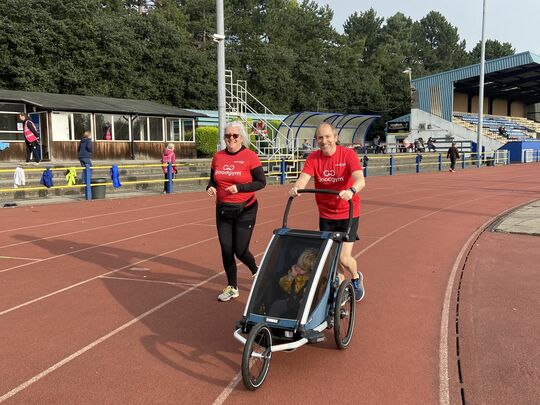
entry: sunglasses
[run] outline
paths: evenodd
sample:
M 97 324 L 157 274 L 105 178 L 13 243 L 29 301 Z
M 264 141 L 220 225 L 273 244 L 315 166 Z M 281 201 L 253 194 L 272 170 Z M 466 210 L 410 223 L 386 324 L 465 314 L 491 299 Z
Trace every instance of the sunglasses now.
M 239 134 L 225 134 L 224 137 L 228 139 L 232 138 L 236 139 L 241 135 Z

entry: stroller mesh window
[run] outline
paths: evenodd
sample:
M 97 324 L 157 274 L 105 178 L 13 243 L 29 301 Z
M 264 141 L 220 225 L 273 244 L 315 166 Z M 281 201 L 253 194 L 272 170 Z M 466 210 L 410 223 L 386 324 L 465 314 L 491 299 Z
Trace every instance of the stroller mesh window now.
M 312 305 L 312 312 L 319 304 L 325 295 L 324 296 L 325 289 L 329 288 L 330 274 L 332 267 L 333 262 L 337 260 L 336 253 L 338 246 L 337 244 L 333 244 L 325 262 L 316 290 Z M 324 302 L 325 307 L 328 302 Z M 337 266 L 337 262 L 335 265 Z
M 257 283 L 254 289 L 248 311 L 255 314 L 277 318 L 296 319 L 311 285 L 313 270 L 317 267 L 322 246 L 326 241 L 322 239 L 308 238 L 286 235 L 276 235 L 260 268 Z

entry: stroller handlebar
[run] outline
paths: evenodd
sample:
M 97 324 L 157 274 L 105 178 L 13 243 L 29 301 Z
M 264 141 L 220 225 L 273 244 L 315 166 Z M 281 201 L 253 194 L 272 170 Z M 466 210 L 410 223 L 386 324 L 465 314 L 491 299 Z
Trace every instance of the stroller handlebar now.
M 339 195 L 340 191 L 333 190 L 319 189 L 300 189 L 296 191 L 300 194 L 304 193 L 333 194 L 337 196 Z M 353 205 L 352 198 L 348 200 L 349 206 L 349 215 L 347 229 L 347 235 L 349 235 L 352 226 L 353 212 Z M 285 228 L 287 227 L 287 221 L 290 208 L 291 204 L 295 197 L 289 197 L 283 218 L 283 222 L 282 227 Z

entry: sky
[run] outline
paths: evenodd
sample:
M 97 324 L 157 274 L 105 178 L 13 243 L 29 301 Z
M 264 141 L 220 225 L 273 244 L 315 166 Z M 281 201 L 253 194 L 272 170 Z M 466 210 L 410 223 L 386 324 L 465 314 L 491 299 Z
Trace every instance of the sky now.
M 377 16 L 387 18 L 400 12 L 417 22 L 424 17 L 431 11 L 437 11 L 442 14 L 451 25 L 457 28 L 461 40 L 465 39 L 469 52 L 481 40 L 482 30 L 483 0 L 337 0 L 316 0 L 319 5 L 329 5 L 334 12 L 333 25 L 338 32 L 343 33 L 343 25 L 349 16 L 355 12 L 364 12 L 372 8 L 376 11 Z M 502 42 L 510 42 L 515 49 L 516 53 L 528 51 L 540 55 L 540 0 L 485 0 L 486 4 L 485 31 L 485 38 Z

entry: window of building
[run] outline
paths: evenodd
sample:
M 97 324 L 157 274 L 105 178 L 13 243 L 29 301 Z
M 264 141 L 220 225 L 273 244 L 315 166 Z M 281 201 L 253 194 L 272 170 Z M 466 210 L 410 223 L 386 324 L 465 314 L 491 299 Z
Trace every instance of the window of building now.
M 54 141 L 68 141 L 73 139 L 72 134 L 73 132 L 71 122 L 71 113 L 66 113 L 53 111 L 51 115 L 51 128 L 54 135 Z
M 114 140 L 119 141 L 130 141 L 129 132 L 129 126 L 130 120 L 128 116 L 118 115 L 113 115 L 113 130 Z
M 139 116 L 133 119 L 133 127 L 132 132 L 133 140 L 138 141 L 148 141 L 148 117 L 144 116 Z
M 91 120 L 91 113 L 72 113 L 72 119 L 73 129 L 72 133 L 74 136 L 69 140 L 78 140 L 82 139 L 84 131 L 92 131 Z
M 194 130 L 194 120 L 192 119 L 182 119 L 182 125 L 183 141 L 188 142 L 193 142 L 195 141 Z
M 162 142 L 163 140 L 163 119 L 158 117 L 150 117 L 148 118 L 149 124 L 149 129 L 150 141 L 157 141 Z
M 176 141 L 180 141 L 181 139 L 181 132 L 180 119 L 176 118 L 167 118 L 166 121 L 167 126 L 166 131 L 166 141 L 174 142 Z
M 14 112 L 0 112 L 0 141 L 23 141 L 24 137 L 22 133 L 22 129 L 19 129 L 18 124 L 18 113 Z
M 98 140 L 112 140 L 113 138 L 112 131 L 112 127 L 111 123 L 113 122 L 113 116 L 110 114 L 95 114 L 95 134 L 96 132 L 95 139 Z
M 4 112 L 8 112 L 15 113 L 25 112 L 24 104 L 10 103 L 4 102 L 0 102 L 0 111 Z

